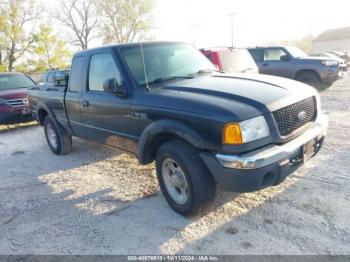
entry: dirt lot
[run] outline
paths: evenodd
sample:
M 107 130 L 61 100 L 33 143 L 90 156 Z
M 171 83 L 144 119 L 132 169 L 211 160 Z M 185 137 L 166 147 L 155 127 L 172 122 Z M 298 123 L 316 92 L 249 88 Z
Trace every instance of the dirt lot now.
M 330 113 L 330 125 L 328 138 L 321 153 L 279 186 L 254 193 L 242 194 L 220 192 L 214 207 L 207 215 L 195 220 L 186 219 L 173 212 L 167 205 L 158 188 L 153 165 L 139 166 L 134 158 L 117 151 L 78 139 L 74 139 L 74 150 L 70 155 L 61 157 L 53 155 L 46 144 L 41 126 L 31 126 L 0 133 L 0 254 L 196 254 L 350 254 L 350 131 L 350 79 L 340 82 L 322 94 L 323 108 Z

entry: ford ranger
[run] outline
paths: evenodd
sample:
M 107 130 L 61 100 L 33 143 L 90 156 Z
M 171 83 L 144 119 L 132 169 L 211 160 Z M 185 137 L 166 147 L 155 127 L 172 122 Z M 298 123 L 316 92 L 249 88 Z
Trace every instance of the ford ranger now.
M 174 42 L 148 42 L 116 45 L 87 50 L 74 55 L 68 82 L 59 75 L 55 79 L 57 86 L 49 89 L 33 88 L 29 93 L 30 104 L 40 124 L 44 126 L 44 131 L 48 145 L 55 154 L 61 155 L 69 153 L 72 148 L 72 136 L 83 138 L 124 150 L 136 155 L 140 164 L 156 163 L 156 170 L 161 190 L 170 206 L 177 212 L 185 216 L 196 216 L 207 210 L 214 199 L 218 185 L 225 190 L 240 192 L 251 192 L 279 184 L 291 173 L 320 150 L 327 130 L 328 118 L 322 114 L 319 95 L 314 88 L 295 81 L 271 76 L 238 74 L 232 75 L 215 72 L 215 68 L 205 56 L 189 44 Z

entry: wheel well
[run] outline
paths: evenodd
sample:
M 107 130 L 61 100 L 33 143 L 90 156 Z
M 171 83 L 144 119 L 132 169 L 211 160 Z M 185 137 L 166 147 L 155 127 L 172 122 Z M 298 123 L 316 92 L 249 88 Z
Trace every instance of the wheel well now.
M 304 70 L 299 70 L 295 75 L 295 80 L 300 74 L 305 73 L 313 73 L 319 78 L 320 78 L 319 73 L 318 75 L 317 71 L 310 69 L 302 69 Z
M 40 124 L 41 125 L 45 124 L 44 123 L 44 121 L 45 117 L 49 114 L 48 113 L 45 109 L 40 108 L 42 109 L 39 109 L 38 114 L 38 120 Z
M 156 135 L 147 143 L 147 144 L 145 148 L 144 155 L 143 160 L 144 158 L 144 164 L 147 164 L 152 162 L 155 160 L 157 152 L 160 146 L 165 143 L 171 141 L 175 140 L 179 140 L 182 141 L 191 146 L 193 146 L 193 145 L 183 138 L 175 134 L 171 133 L 160 133 Z

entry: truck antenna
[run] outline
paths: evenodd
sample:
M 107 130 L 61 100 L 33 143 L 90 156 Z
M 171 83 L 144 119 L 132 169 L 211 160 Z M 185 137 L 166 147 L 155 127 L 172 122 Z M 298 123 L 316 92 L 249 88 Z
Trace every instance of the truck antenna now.
M 141 54 L 142 58 L 143 68 L 144 70 L 145 82 L 147 90 L 150 90 L 146 71 L 145 59 L 144 61 L 143 45 L 141 41 L 140 46 Z

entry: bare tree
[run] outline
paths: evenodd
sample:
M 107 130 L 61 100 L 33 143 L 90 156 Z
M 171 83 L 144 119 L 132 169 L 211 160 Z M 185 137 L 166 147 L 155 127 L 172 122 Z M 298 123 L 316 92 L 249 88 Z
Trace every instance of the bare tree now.
M 13 71 L 15 62 L 25 54 L 32 46 L 35 40 L 35 21 L 38 17 L 40 10 L 36 8 L 35 1 L 8 0 L 0 5 L 0 47 L 2 52 L 1 56 L 1 60 L 4 53 L 7 64 L 7 71 Z M 1 61 L 0 65 L 3 65 L 3 61 Z M 1 70 L 5 70 L 4 66 Z M 31 33 L 26 33 L 27 30 Z
M 110 43 L 114 42 L 119 43 L 125 43 L 132 42 L 137 39 L 145 38 L 145 33 L 147 33 L 151 27 L 152 23 L 152 13 L 154 6 L 153 0 L 104 0 L 99 3 L 98 10 L 102 17 L 101 32 L 104 43 Z
M 79 46 L 82 50 L 86 50 L 90 41 L 96 37 L 95 31 L 98 22 L 96 8 L 94 0 L 61 0 L 60 4 L 60 8 L 56 10 L 53 16 L 56 19 L 64 26 L 70 30 L 72 34 L 72 44 Z

